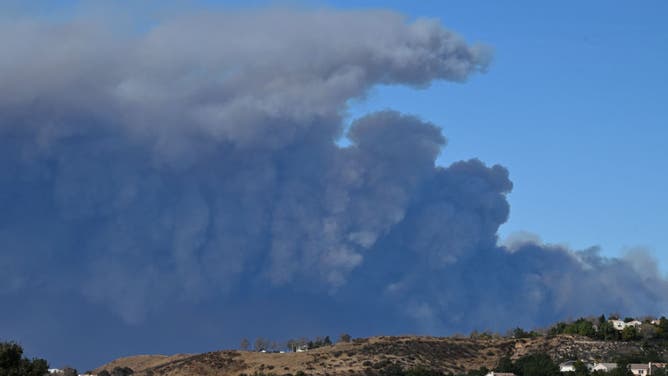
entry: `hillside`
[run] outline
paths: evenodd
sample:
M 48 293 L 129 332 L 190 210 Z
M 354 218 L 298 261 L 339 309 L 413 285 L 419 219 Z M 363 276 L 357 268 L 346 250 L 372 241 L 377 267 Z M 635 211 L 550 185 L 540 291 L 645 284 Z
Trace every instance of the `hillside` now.
M 117 367 L 128 367 L 134 370 L 144 370 L 156 367 L 164 364 L 194 356 L 190 354 L 177 354 L 172 356 L 160 355 L 139 355 L 120 358 L 112 361 L 99 368 L 100 372 L 103 369 L 111 370 Z
M 668 355 L 666 347 L 658 342 L 643 345 L 639 342 L 594 341 L 583 337 L 561 335 L 553 337 L 543 337 L 522 339 L 502 338 L 488 338 L 480 339 L 407 336 L 403 337 L 374 337 L 366 339 L 358 339 L 349 343 L 341 343 L 300 353 L 263 353 L 247 351 L 222 351 L 193 355 L 177 355 L 173 356 L 147 355 L 119 359 L 98 368 L 97 372 L 106 369 L 110 371 L 115 367 L 130 367 L 139 375 L 189 376 L 194 375 L 237 375 L 260 373 L 282 375 L 295 374 L 301 371 L 309 375 L 346 375 L 363 374 L 394 364 L 406 369 L 421 367 L 455 374 L 462 373 L 482 367 L 493 368 L 504 355 L 515 359 L 534 352 L 546 352 L 556 361 L 579 359 L 594 361 L 610 361 L 621 355 L 638 354 L 654 350 L 664 357 Z

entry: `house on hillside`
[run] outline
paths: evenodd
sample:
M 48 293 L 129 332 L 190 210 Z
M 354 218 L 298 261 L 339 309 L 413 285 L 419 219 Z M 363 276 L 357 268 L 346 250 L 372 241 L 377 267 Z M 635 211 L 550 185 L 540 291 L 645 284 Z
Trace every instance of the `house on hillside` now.
M 612 323 L 613 328 L 617 330 L 622 330 L 626 327 L 626 323 L 622 320 L 614 320 L 610 319 L 612 320 L 608 320 L 611 325 Z
M 650 375 L 650 365 L 646 363 L 636 364 L 633 363 L 628 365 L 629 370 L 636 376 L 646 376 Z
M 563 362 L 559 364 L 560 373 L 561 372 L 574 372 L 575 370 L 575 363 L 578 361 L 574 360 L 568 360 L 570 361 Z
M 642 322 L 635 320 L 629 322 L 625 322 L 622 320 L 608 320 L 613 326 L 613 328 L 620 331 L 623 330 L 628 327 L 634 327 L 639 328 L 642 324 Z
M 617 368 L 617 364 L 615 363 L 594 363 L 590 369 L 590 371 L 598 371 L 609 372 Z

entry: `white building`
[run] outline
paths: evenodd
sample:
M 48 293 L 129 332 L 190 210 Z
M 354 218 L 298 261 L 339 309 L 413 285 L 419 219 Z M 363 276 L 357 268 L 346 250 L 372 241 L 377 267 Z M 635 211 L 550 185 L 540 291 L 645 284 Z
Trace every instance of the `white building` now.
M 651 374 L 650 371 L 650 365 L 645 363 L 641 363 L 643 364 L 630 364 L 628 365 L 629 369 L 634 375 L 639 376 L 647 376 Z
M 619 330 L 623 330 L 626 326 L 625 322 L 621 320 L 608 320 L 613 326 L 614 329 Z
M 574 372 L 575 370 L 575 365 L 576 361 L 575 360 L 571 360 L 559 364 L 560 372 Z
M 642 322 L 635 320 L 629 322 L 625 322 L 622 320 L 607 320 L 613 325 L 614 329 L 615 329 L 620 331 L 625 329 L 627 327 L 634 327 L 639 328 L 642 324 Z
M 590 371 L 598 371 L 609 372 L 617 368 L 617 364 L 615 363 L 594 363 L 590 369 Z
M 612 363 L 593 363 L 581 362 L 586 366 L 589 371 L 600 370 L 607 372 L 611 369 L 616 368 L 616 364 Z M 575 372 L 575 364 L 579 361 L 575 360 L 571 360 L 559 364 L 560 372 Z

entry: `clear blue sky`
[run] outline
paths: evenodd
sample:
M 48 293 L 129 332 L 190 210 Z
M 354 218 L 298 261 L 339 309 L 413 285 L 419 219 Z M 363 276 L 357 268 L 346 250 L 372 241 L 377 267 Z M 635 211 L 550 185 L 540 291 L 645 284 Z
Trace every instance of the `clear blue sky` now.
M 470 41 L 482 42 L 495 48 L 495 59 L 489 71 L 460 86 L 442 82 L 422 91 L 401 87 L 379 87 L 365 100 L 351 103 L 351 118 L 374 110 L 390 108 L 417 115 L 442 127 L 450 143 L 440 158 L 441 164 L 476 157 L 489 164 L 499 163 L 509 168 L 515 187 L 510 197 L 511 218 L 501 229 L 502 238 L 519 230 L 538 234 L 545 242 L 565 244 L 577 249 L 598 245 L 606 255 L 619 255 L 633 247 L 644 247 L 656 255 L 663 270 L 668 272 L 668 176 L 666 172 L 668 127 L 668 27 L 665 22 L 668 12 L 668 3 L 664 1 L 568 1 L 552 2 L 518 1 L 507 2 L 467 0 L 457 1 L 300 1 L 286 2 L 209 0 L 199 2 L 205 6 L 243 6 L 268 4 L 349 8 L 385 8 L 397 10 L 413 18 L 422 17 L 435 18 Z M 80 2 L 68 0 L 15 5 L 48 16 L 63 14 Z M 165 7 L 158 3 L 141 7 Z

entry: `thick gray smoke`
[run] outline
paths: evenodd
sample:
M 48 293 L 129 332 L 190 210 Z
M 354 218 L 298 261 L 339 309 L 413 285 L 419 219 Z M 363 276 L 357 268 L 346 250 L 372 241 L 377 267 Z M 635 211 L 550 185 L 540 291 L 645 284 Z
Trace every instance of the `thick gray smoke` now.
M 0 294 L 17 297 L 39 291 L 108 308 L 128 323 L 141 324 L 148 316 L 165 315 L 174 304 L 195 304 L 263 291 L 346 300 L 347 296 L 388 306 L 406 320 L 393 324 L 443 334 L 457 330 L 529 326 L 572 315 L 619 311 L 635 315 L 668 310 L 668 284 L 641 254 L 628 259 L 607 259 L 592 250 L 580 252 L 528 242 L 506 247 L 498 245 L 497 230 L 509 217 L 506 195 L 513 188 L 506 169 L 472 160 L 437 168 L 434 161 L 446 142 L 438 126 L 391 111 L 370 114 L 353 122 L 347 135 L 352 144 L 342 148 L 335 143 L 342 134 L 347 100 L 363 97 L 374 84 L 396 84 L 424 87 L 434 80 L 465 81 L 470 75 L 486 70 L 490 56 L 489 49 L 469 44 L 433 20 L 408 21 L 393 12 L 268 10 L 190 15 L 161 22 L 148 31 L 135 34 L 83 23 L 5 22 L 0 26 L 0 211 Z

